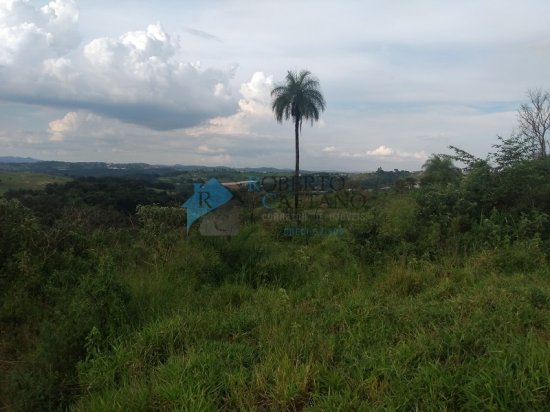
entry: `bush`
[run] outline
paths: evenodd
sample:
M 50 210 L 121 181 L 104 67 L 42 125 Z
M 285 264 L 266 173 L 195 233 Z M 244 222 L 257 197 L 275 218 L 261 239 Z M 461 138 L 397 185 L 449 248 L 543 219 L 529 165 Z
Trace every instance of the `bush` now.
M 10 407 L 16 410 L 51 410 L 64 409 L 79 396 L 81 391 L 77 377 L 77 365 L 89 352 L 106 350 L 108 341 L 121 333 L 128 327 L 130 318 L 127 309 L 129 295 L 124 286 L 116 279 L 116 275 L 103 265 L 98 272 L 84 276 L 73 292 L 66 290 L 56 303 L 55 307 L 49 315 L 40 325 L 40 330 L 33 349 L 24 355 L 20 363 L 6 379 L 6 397 L 11 400 Z
M 182 208 L 170 207 L 164 207 L 156 205 L 139 205 L 136 210 L 136 214 L 141 225 L 141 233 L 145 243 L 144 247 L 148 249 L 152 254 L 155 261 L 161 261 L 165 262 L 173 255 L 174 251 L 178 244 L 185 236 L 186 212 Z

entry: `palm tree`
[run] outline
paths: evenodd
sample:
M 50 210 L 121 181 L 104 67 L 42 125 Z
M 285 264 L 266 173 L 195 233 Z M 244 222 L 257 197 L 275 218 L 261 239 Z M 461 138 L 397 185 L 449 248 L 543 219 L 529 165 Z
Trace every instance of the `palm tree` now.
M 447 156 L 437 155 L 433 154 L 424 164 L 422 167 L 424 170 L 421 180 L 421 185 L 441 185 L 454 184 L 458 183 L 461 177 L 461 170 L 455 167 L 451 159 Z
M 299 137 L 303 120 L 310 121 L 313 126 L 313 121 L 318 121 L 320 111 L 324 111 L 326 104 L 323 96 L 319 89 L 320 87 L 319 81 L 307 70 L 303 70 L 298 73 L 292 71 L 288 71 L 285 84 L 276 86 L 271 92 L 271 97 L 273 98 L 272 109 L 278 122 L 282 123 L 283 119 L 287 120 L 291 118 L 294 123 L 295 133 L 295 171 L 293 187 L 295 194 L 295 213 L 298 209 L 299 167 Z

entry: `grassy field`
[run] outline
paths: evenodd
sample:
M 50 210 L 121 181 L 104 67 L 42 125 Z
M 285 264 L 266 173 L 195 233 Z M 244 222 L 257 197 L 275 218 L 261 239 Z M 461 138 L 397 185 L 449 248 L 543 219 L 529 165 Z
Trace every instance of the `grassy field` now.
M 10 190 L 22 190 L 27 189 L 34 190 L 43 189 L 47 184 L 56 183 L 64 183 L 70 180 L 69 178 L 54 176 L 43 174 L 27 172 L 0 172 L 0 196 Z
M 439 262 L 393 261 L 377 267 L 365 266 L 348 252 L 349 239 L 332 237 L 299 243 L 274 241 L 258 227 L 248 229 L 230 243 L 197 239 L 180 243 L 171 262 L 148 268 L 134 268 L 124 275 L 125 282 L 136 302 L 139 325 L 125 337 L 114 340 L 107 352 L 93 346 L 93 336 L 89 336 L 88 358 L 78 366 L 86 393 L 75 408 L 82 411 L 127 410 L 319 410 L 544 410 L 550 400 L 550 272 L 547 266 L 529 266 L 527 254 L 515 274 L 503 273 L 498 262 L 507 256 L 501 252 L 484 252 L 460 262 L 449 258 Z M 223 261 L 231 256 L 241 263 L 229 277 L 216 278 L 228 270 Z
M 365 190 L 359 220 L 329 217 L 299 221 L 302 228 L 346 228 L 336 236 L 286 236 L 284 229 L 297 223 L 262 220 L 259 210 L 244 210 L 240 233 L 232 238 L 202 236 L 196 224 L 186 236 L 186 213 L 181 207 L 149 203 L 128 217 L 127 197 L 117 198 L 122 186 L 111 180 L 71 182 L 48 193 L 26 193 L 17 200 L 0 199 L 0 410 L 145 411 L 291 411 L 410 410 L 433 411 L 547 411 L 550 400 L 550 222 L 547 174 L 525 168 L 548 166 L 538 163 L 524 165 L 492 182 L 482 174 L 470 173 L 462 183 L 408 189 L 406 185 L 380 192 Z M 121 183 L 131 190 L 124 196 L 146 199 L 140 184 Z M 483 197 L 497 186 L 492 203 Z

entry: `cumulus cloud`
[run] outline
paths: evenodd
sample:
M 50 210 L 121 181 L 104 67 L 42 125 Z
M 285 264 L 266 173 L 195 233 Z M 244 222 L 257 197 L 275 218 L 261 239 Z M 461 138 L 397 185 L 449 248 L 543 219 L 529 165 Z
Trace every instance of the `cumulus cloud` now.
M 48 131 L 50 135 L 50 141 L 60 141 L 64 140 L 66 134 L 72 132 L 76 131 L 85 120 L 83 116 L 78 113 L 74 112 L 69 112 L 61 119 L 56 119 L 49 123 Z
M 242 97 L 238 102 L 239 109 L 235 114 L 228 116 L 219 116 L 209 120 L 206 124 L 186 130 L 186 133 L 194 136 L 209 135 L 245 135 L 250 134 L 253 126 L 271 116 L 270 97 L 270 93 L 273 86 L 273 77 L 267 75 L 262 72 L 255 72 L 250 81 L 242 84 L 240 88 L 240 93 Z
M 183 54 L 184 46 L 178 36 L 167 33 L 159 23 L 149 25 L 146 29 L 124 33 L 118 38 L 96 38 L 79 48 L 78 23 L 78 10 L 72 0 L 55 0 L 37 9 L 25 0 L 11 0 L 0 3 L 0 62 L 3 78 L 0 84 L 0 99 L 78 110 L 82 110 L 159 130 L 168 130 L 195 126 L 213 117 L 226 116 L 237 111 L 238 104 L 231 94 L 229 84 L 235 73 L 236 65 L 224 69 L 206 68 L 178 59 Z
M 372 156 L 389 156 L 394 154 L 394 150 L 391 148 L 382 145 L 377 148 L 373 150 L 367 151 L 366 154 Z
M 24 65 L 50 57 L 58 57 L 77 46 L 80 40 L 77 28 L 78 16 L 78 10 L 72 0 L 54 0 L 40 8 L 33 7 L 29 2 L 21 0 L 10 0 L 0 2 L 0 65 Z
M 87 137 L 100 138 L 113 137 L 116 133 L 116 121 L 103 118 L 90 112 L 82 111 L 76 112 L 72 111 L 67 113 L 61 118 L 49 122 L 48 129 L 49 140 L 53 142 L 58 142 L 77 139 L 83 136 Z

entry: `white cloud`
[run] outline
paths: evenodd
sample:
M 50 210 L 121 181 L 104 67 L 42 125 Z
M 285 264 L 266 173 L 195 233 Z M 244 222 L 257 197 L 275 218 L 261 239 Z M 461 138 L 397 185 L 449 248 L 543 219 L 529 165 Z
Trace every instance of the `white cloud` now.
M 181 59 L 185 48 L 178 36 L 167 33 L 159 23 L 147 25 L 146 30 L 126 32 L 118 38 L 105 37 L 93 39 L 79 49 L 77 26 L 79 15 L 73 0 L 55 0 L 38 9 L 25 0 L 16 0 L 0 4 L 0 68 L 2 75 L 0 86 L 0 99 L 67 108 L 71 110 L 88 110 L 105 117 L 109 117 L 159 130 L 168 130 L 193 126 L 217 116 L 224 116 L 235 112 L 239 104 L 232 98 L 229 83 L 237 68 L 233 66 L 224 69 L 204 68 Z
M 250 134 L 254 126 L 272 116 L 270 104 L 270 93 L 273 86 L 273 80 L 272 76 L 267 76 L 262 72 L 255 72 L 250 81 L 242 84 L 240 88 L 240 93 L 242 97 L 238 102 L 239 108 L 238 112 L 229 116 L 222 116 L 211 119 L 204 125 L 187 129 L 186 133 L 193 136 L 212 135 L 245 135 Z
M 97 135 L 99 125 L 103 120 L 101 117 L 88 112 L 68 112 L 63 118 L 54 120 L 48 123 L 49 141 L 60 142 L 68 138 L 72 138 L 77 137 L 80 132 L 90 134 L 90 132 L 96 130 L 93 134 Z
M 243 97 L 244 98 L 239 100 L 239 106 L 242 112 L 257 116 L 271 116 L 270 99 L 270 94 L 273 87 L 273 76 L 267 76 L 262 72 L 255 72 L 249 82 L 241 85 L 240 92 Z
M 69 112 L 61 119 L 57 119 L 50 122 L 48 130 L 50 134 L 50 141 L 60 141 L 64 140 L 66 132 L 73 132 L 78 129 L 83 120 L 79 114 L 75 112 Z
M 0 65 L 19 65 L 23 66 L 39 59 L 44 59 L 50 57 L 58 57 L 77 46 L 80 39 L 76 26 L 78 19 L 78 10 L 72 0 L 55 0 L 40 8 L 33 7 L 28 1 L 20 0 L 0 1 Z
M 395 153 L 393 149 L 382 145 L 377 148 L 373 150 L 367 151 L 366 154 L 372 156 L 382 156 L 382 157 L 386 156 L 390 156 L 394 154 Z

